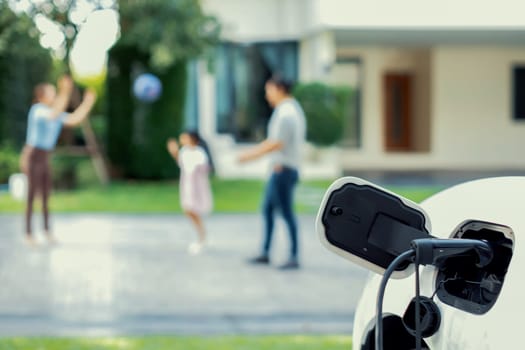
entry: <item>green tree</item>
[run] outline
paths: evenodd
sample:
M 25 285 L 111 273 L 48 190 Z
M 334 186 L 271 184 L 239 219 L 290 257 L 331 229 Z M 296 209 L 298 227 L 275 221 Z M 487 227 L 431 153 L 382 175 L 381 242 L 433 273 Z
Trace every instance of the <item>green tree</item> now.
M 188 61 L 207 54 L 219 40 L 220 26 L 215 18 L 203 14 L 198 0 L 128 0 L 119 2 L 121 37 L 110 51 L 108 69 L 107 90 L 107 116 L 108 120 L 107 141 L 108 157 L 124 177 L 158 179 L 176 175 L 177 169 L 166 150 L 165 145 L 167 138 L 175 136 L 180 132 L 184 120 L 183 116 L 187 77 L 186 65 Z M 142 72 L 151 72 L 159 77 L 163 85 L 163 93 L 157 101 L 149 104 L 136 100 L 131 93 L 133 80 Z
M 51 59 L 50 52 L 39 45 L 39 34 L 31 18 L 24 13 L 20 14 L 13 12 L 6 2 L 0 2 L 0 141 L 7 141 L 19 147 L 24 142 L 25 136 L 27 111 L 31 103 L 33 86 L 39 82 L 47 80 L 51 67 Z
M 105 9 L 116 8 L 116 1 L 100 0 L 85 0 L 81 1 L 75 0 L 42 0 L 38 1 L 30 1 L 26 11 L 30 17 L 35 18 L 38 16 L 42 16 L 55 24 L 63 35 L 63 41 L 61 46 L 58 50 L 63 52 L 65 65 L 65 69 L 69 69 L 69 57 L 74 44 L 82 25 L 92 12 Z

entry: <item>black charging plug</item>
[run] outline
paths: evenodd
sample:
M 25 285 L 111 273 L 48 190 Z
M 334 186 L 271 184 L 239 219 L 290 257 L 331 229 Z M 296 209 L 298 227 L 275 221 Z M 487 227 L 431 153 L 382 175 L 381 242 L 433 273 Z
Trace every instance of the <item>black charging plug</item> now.
M 416 239 L 411 242 L 412 248 L 416 251 L 416 255 L 418 259 L 418 263 L 424 265 L 432 265 L 440 268 L 448 258 L 458 256 L 463 256 L 471 254 L 475 254 L 478 260 L 476 266 L 481 268 L 487 265 L 492 261 L 493 255 L 493 251 L 489 244 L 485 241 L 473 239 L 437 239 L 433 238 L 429 239 Z

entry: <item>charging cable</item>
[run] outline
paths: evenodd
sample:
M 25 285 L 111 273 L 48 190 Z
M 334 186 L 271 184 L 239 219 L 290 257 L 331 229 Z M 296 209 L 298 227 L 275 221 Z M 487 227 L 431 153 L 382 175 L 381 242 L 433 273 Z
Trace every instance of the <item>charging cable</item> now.
M 411 249 L 406 251 L 395 258 L 384 272 L 379 288 L 377 297 L 376 314 L 375 339 L 375 344 L 376 350 L 383 350 L 383 327 L 382 310 L 384 295 L 387 283 L 390 277 L 397 267 L 404 263 L 408 260 L 412 263 L 415 256 L 415 249 Z
M 455 257 L 465 255 L 470 255 L 474 252 L 478 260 L 476 265 L 479 269 L 486 266 L 493 260 L 493 252 L 491 247 L 486 241 L 471 239 L 445 239 L 425 238 L 423 239 L 416 239 L 411 242 L 411 248 L 398 256 L 393 260 L 383 274 L 379 288 L 377 298 L 376 311 L 375 344 L 376 350 L 383 350 L 383 328 L 382 309 L 384 296 L 387 283 L 393 273 L 402 263 L 406 263 L 407 260 L 415 264 L 416 294 L 415 316 L 416 334 L 416 349 L 421 349 L 421 335 L 419 297 L 420 293 L 419 276 L 419 265 L 432 265 L 438 268 L 442 267 L 446 260 L 451 257 Z

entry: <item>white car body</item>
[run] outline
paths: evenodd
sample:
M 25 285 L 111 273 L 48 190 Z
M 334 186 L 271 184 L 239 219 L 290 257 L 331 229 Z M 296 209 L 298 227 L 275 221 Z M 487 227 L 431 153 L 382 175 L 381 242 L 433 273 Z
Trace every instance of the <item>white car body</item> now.
M 449 238 L 454 229 L 462 222 L 468 219 L 475 219 L 509 226 L 513 230 L 515 239 L 513 253 L 503 286 L 495 304 L 489 311 L 481 315 L 472 314 L 443 303 L 437 296 L 433 298 L 441 313 L 441 324 L 437 333 L 423 340 L 430 350 L 495 350 L 524 348 L 521 322 L 525 312 L 525 248 L 520 238 L 525 235 L 525 177 L 499 177 L 473 181 L 454 186 L 436 194 L 420 204 L 430 220 L 432 235 L 439 238 Z M 371 273 L 365 286 L 355 314 L 353 334 L 354 350 L 370 349 L 362 344 L 373 329 L 376 309 L 376 299 L 381 277 L 379 273 Z M 382 312 L 402 316 L 415 293 L 414 274 L 402 279 L 390 279 L 387 285 Z M 432 265 L 420 268 L 421 295 L 431 297 L 435 290 L 435 282 L 437 271 Z M 385 334 L 389 331 L 385 325 Z M 385 349 L 389 345 L 385 341 Z

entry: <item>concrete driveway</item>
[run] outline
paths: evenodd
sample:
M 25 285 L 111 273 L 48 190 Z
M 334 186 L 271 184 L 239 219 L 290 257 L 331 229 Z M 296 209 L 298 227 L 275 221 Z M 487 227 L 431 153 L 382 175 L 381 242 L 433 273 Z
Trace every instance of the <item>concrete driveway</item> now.
M 22 215 L 0 215 L 0 336 L 30 336 L 162 334 L 194 334 L 351 333 L 354 311 L 368 272 L 330 253 L 320 245 L 315 232 L 313 215 L 300 215 L 302 267 L 299 271 L 280 271 L 275 266 L 285 261 L 288 245 L 284 224 L 278 221 L 271 266 L 259 267 L 248 265 L 245 260 L 258 252 L 262 221 L 259 215 L 213 215 L 206 220 L 212 245 L 201 255 L 191 257 L 185 249 L 194 238 L 193 229 L 182 215 L 160 215 L 56 214 L 51 217 L 59 243 L 56 247 L 43 244 L 33 249 L 22 242 Z

